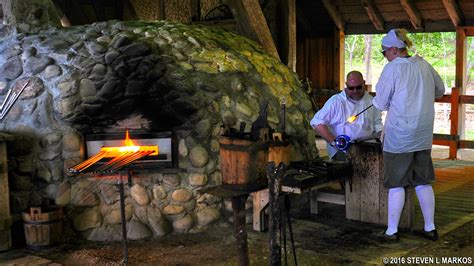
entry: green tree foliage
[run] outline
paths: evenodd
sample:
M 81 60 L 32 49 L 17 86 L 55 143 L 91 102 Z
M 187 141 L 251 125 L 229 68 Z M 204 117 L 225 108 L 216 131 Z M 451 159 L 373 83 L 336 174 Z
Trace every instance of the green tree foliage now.
M 413 46 L 410 50 L 411 54 L 417 54 L 421 56 L 435 67 L 442 77 L 448 87 L 450 87 L 454 79 L 455 69 L 456 36 L 455 32 L 439 32 L 435 33 L 419 33 L 409 34 L 409 39 L 413 42 Z M 363 64 L 365 45 L 363 35 L 346 35 L 345 48 L 346 72 L 351 69 L 360 68 Z M 373 48 L 371 52 L 371 59 L 372 68 L 381 69 L 387 62 L 381 52 L 381 40 L 385 34 L 377 34 L 373 36 Z M 470 55 L 470 62 L 474 62 L 474 51 Z M 376 81 L 379 77 L 374 77 Z

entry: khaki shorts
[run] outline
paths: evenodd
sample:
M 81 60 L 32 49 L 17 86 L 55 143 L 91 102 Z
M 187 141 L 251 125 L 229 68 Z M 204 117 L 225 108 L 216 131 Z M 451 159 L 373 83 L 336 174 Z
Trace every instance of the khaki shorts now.
M 392 153 L 384 151 L 383 153 L 384 161 L 384 187 L 389 188 L 411 186 L 425 185 L 434 182 L 435 178 L 434 170 L 431 155 L 431 150 L 423 150 L 419 151 L 406 153 Z

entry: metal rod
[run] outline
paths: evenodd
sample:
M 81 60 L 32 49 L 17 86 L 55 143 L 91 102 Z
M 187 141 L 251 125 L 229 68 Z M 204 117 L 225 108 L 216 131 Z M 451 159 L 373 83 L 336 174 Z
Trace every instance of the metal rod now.
M 9 98 L 12 91 L 12 89 L 10 88 L 7 93 L 6 97 L 5 97 L 3 102 L 0 108 L 0 111 L 4 112 L 3 111 L 5 104 Z
M 14 88 L 13 90 L 12 88 L 12 94 L 8 93 L 7 92 L 8 96 L 12 96 L 11 97 L 5 98 L 4 103 L 2 103 L 2 107 L 4 107 L 5 108 L 1 110 L 0 115 L 0 120 L 4 120 L 2 119 L 7 115 L 9 111 L 20 95 L 26 87 L 27 87 L 31 80 L 28 80 L 21 88 L 17 93 Z
M 123 157 L 119 160 L 118 160 L 113 164 L 109 165 L 108 171 L 113 171 L 118 169 L 144 156 L 139 156 L 144 152 L 134 152 L 134 153 L 127 156 Z
M 125 207 L 125 201 L 124 190 L 124 186 L 122 178 L 122 174 L 120 174 L 119 177 L 118 183 L 119 187 L 120 201 L 121 221 L 122 227 L 122 237 L 123 257 L 123 263 L 124 265 L 128 265 L 128 250 L 127 233 L 126 228 Z
M 297 260 L 296 253 L 295 244 L 293 236 L 292 221 L 291 223 L 290 211 L 291 205 L 289 195 L 287 192 L 284 196 L 285 208 L 285 215 L 286 215 L 289 232 L 292 249 L 294 261 L 294 265 L 297 266 Z
M 79 172 L 80 172 L 86 169 L 104 157 L 105 157 L 106 152 L 102 151 L 101 152 L 97 154 L 85 161 L 81 163 L 70 168 L 70 171 Z
M 148 155 L 152 153 L 154 151 L 143 151 L 141 152 L 136 153 L 138 154 L 134 154 L 126 158 L 125 158 L 119 162 L 118 162 L 113 166 L 108 169 L 112 171 L 113 171 L 118 169 L 130 163 Z
M 128 156 L 133 153 L 129 152 L 128 152 L 116 157 L 114 157 L 114 158 L 103 165 L 102 165 L 95 170 L 97 172 L 101 172 L 106 170 L 111 167 L 110 166 L 114 164 L 118 161 L 121 160 L 124 156 Z
M 356 116 L 356 117 L 363 113 L 364 112 L 368 109 L 372 107 L 374 105 L 372 104 L 370 105 L 354 116 Z

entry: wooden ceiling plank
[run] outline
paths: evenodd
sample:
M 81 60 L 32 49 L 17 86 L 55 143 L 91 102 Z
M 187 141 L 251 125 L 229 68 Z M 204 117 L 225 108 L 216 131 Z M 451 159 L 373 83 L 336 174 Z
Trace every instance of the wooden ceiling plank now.
M 452 22 L 455 27 L 464 25 L 464 17 L 462 12 L 456 0 L 442 0 L 444 6 Z
M 328 12 L 333 21 L 339 30 L 344 31 L 345 25 L 345 23 L 338 11 L 335 4 L 334 5 L 334 1 L 330 0 L 322 0 L 322 2 L 325 8 Z
M 405 11 L 409 17 L 412 24 L 415 29 L 423 29 L 423 23 L 420 12 L 418 10 L 415 6 L 412 0 L 400 0 L 400 3 Z
M 374 26 L 377 30 L 384 31 L 384 22 L 378 9 L 374 4 L 372 0 L 362 0 L 362 3 L 364 6 L 370 19 L 374 25 Z

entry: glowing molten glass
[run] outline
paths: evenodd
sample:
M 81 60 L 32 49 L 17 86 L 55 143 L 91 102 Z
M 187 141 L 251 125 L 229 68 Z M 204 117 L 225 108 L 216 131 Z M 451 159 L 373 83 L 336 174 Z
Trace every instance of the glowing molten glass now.
M 357 116 L 352 116 L 348 118 L 347 121 L 347 122 L 352 123 L 357 119 Z

